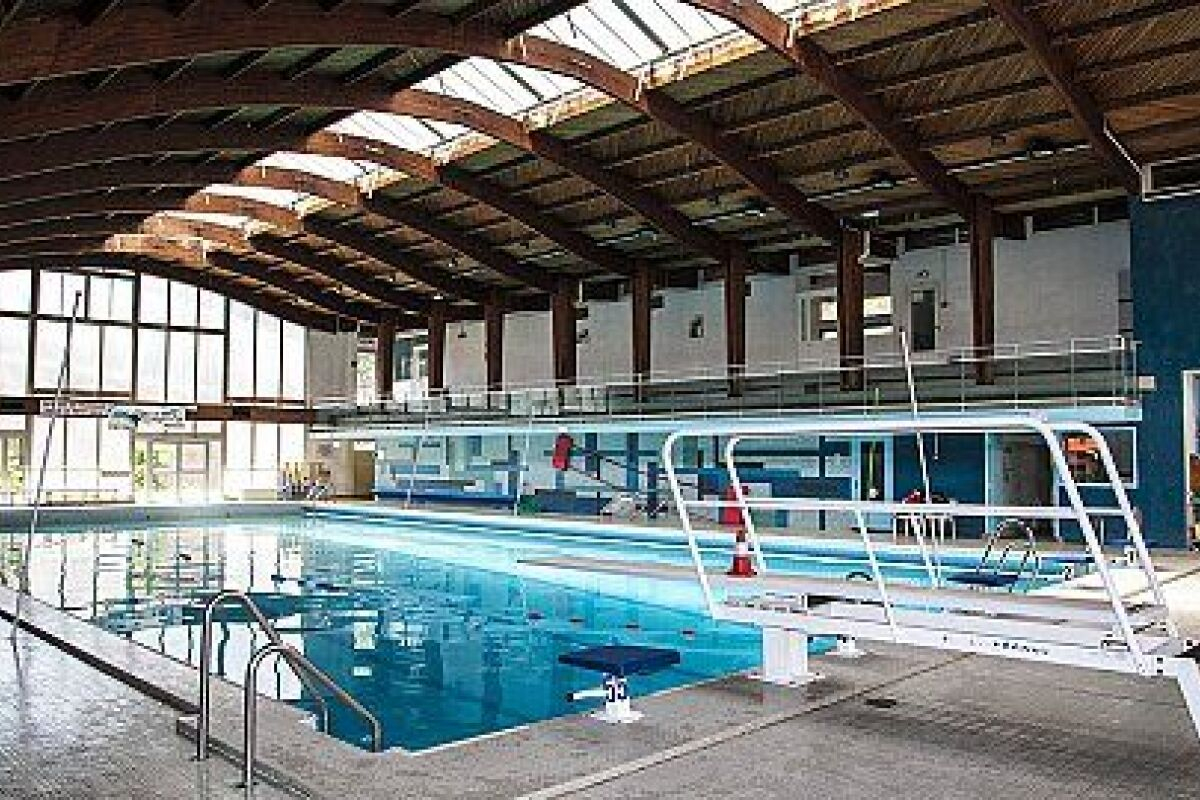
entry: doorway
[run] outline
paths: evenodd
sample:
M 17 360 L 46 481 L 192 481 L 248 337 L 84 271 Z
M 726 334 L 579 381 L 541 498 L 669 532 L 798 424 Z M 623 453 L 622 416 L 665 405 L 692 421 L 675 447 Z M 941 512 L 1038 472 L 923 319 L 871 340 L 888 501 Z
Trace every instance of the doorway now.
M 988 438 L 992 445 L 994 471 L 991 480 L 989 503 L 995 505 L 1026 507 L 1054 505 L 1055 479 L 1050 453 L 1044 441 L 1037 436 L 1021 434 L 998 434 Z M 1050 535 L 1052 531 L 1052 520 L 1038 520 L 1030 522 L 1038 535 Z M 988 525 L 1000 524 L 1001 520 L 990 519 Z
M 213 502 L 221 497 L 221 478 L 222 470 L 220 438 L 202 439 L 170 437 L 140 437 L 135 441 L 134 464 L 134 486 L 140 502 L 164 504 L 197 503 Z
M 925 352 L 935 350 L 937 346 L 937 291 L 933 288 L 913 289 L 910 294 L 910 313 L 911 345 L 913 352 Z
M 24 458 L 25 436 L 18 434 L 7 434 L 0 437 L 0 495 L 10 504 L 23 502 L 26 480 L 24 465 Z
M 879 502 L 889 499 L 893 496 L 892 459 L 892 441 L 888 439 L 852 439 L 852 463 L 853 499 L 858 500 Z M 866 523 L 869 529 L 890 529 L 890 515 L 886 513 L 866 514 Z

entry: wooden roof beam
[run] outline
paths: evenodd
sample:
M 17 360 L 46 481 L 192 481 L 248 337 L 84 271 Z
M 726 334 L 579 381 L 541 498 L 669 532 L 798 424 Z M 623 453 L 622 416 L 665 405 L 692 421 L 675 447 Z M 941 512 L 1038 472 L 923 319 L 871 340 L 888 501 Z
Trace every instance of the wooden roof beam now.
M 107 244 L 106 252 L 139 252 L 148 236 L 166 239 L 181 237 L 194 237 L 216 246 L 205 247 L 204 257 L 207 262 L 221 269 L 253 280 L 280 291 L 292 294 L 308 303 L 338 315 L 365 322 L 378 322 L 385 317 L 395 318 L 395 310 L 386 311 L 378 306 L 346 298 L 328 287 L 320 286 L 284 269 L 256 261 L 252 256 L 259 255 L 241 232 L 211 223 L 174 218 L 161 218 L 144 227 L 149 233 L 142 237 L 116 237 Z
M 542 291 L 553 292 L 557 284 L 553 276 L 525 265 L 487 242 L 437 220 L 431 215 L 380 196 L 363 196 L 356 186 L 295 170 L 267 167 L 251 167 L 241 172 L 236 179 L 238 184 L 296 191 L 324 199 L 347 208 L 365 210 L 425 234 L 468 256 L 497 273 Z
M 1074 69 L 1063 50 L 1055 46 L 1047 29 L 1026 10 L 1018 0 L 988 0 L 988 4 L 1023 45 L 1049 79 L 1100 159 L 1110 168 L 1130 195 L 1137 196 L 1141 191 L 1141 179 L 1139 170 L 1113 135 L 1095 98 L 1075 77 Z
M 8 207 L 0 208 L 0 233 L 10 227 L 38 222 L 107 214 L 138 213 L 144 216 L 160 211 L 177 209 L 193 191 L 190 187 L 171 187 L 151 194 L 141 190 L 105 192 L 80 196 L 56 197 Z
M 425 155 L 390 144 L 348 135 L 322 132 L 309 137 L 304 144 L 303 151 L 375 163 L 449 189 L 515 220 L 540 234 L 581 260 L 605 271 L 630 277 L 635 276 L 639 265 L 627 255 L 599 244 L 590 237 L 572 228 L 545 209 L 521 198 L 504 188 L 477 177 L 466 170 L 449 165 L 444 165 Z
M 274 75 L 253 73 L 231 84 L 211 75 L 165 87 L 131 74 L 96 93 L 64 91 L 36 105 L 8 109 L 8 117 L 0 128 L 0 140 L 10 140 L 90 127 L 104 123 L 204 110 L 251 106 L 299 106 L 346 110 L 376 110 L 445 121 L 469 127 L 545 159 L 604 190 L 669 235 L 703 256 L 723 263 L 740 244 L 704 228 L 630 179 L 582 153 L 545 131 L 529 131 L 523 122 L 461 99 L 410 89 L 395 94 L 370 85 L 348 86 L 315 78 L 280 82 Z
M 354 268 L 334 257 L 312 251 L 294 240 L 269 231 L 250 234 L 247 238 L 257 251 L 281 260 L 289 261 L 352 289 L 356 292 L 390 306 L 419 314 L 427 313 L 430 300 L 426 297 L 402 288 L 386 280 Z
M 388 10 L 355 8 L 344 13 L 288 14 L 288 25 L 247 30 L 247 19 L 224 19 L 220 25 L 203 26 L 176 23 L 176 37 L 157 35 L 138 56 L 141 60 L 160 60 L 203 55 L 217 47 L 224 51 L 239 49 L 247 51 L 230 67 L 229 75 L 240 76 L 272 47 L 305 44 L 351 43 L 384 48 L 342 78 L 349 83 L 361 81 L 411 48 L 434 49 L 464 57 L 482 57 L 540 68 L 581 81 L 679 132 L 708 151 L 791 218 L 829 240 L 840 237 L 837 216 L 807 200 L 800 190 L 778 176 L 768 163 L 756 158 L 737 138 L 723 134 L 707 116 L 690 110 L 661 90 L 645 88 L 639 79 L 579 49 L 537 37 L 510 38 L 503 32 L 478 24 L 459 25 L 438 15 L 407 13 L 403 29 L 387 24 Z M 59 71 L 75 71 L 95 62 L 130 60 L 135 54 L 111 52 L 107 58 L 94 52 L 82 57 L 60 52 Z M 360 20 L 352 35 L 336 23 Z M 144 23 L 140 14 L 129 13 L 129 24 Z M 335 42 L 337 35 L 348 37 Z
M 967 186 L 956 178 L 922 146 L 914 129 L 903 123 L 852 73 L 803 32 L 795 32 L 785 19 L 755 0 L 684 0 L 689 4 L 723 17 L 741 27 L 797 66 L 801 71 L 838 99 L 884 141 L 926 187 L 963 217 L 969 219 L 973 213 L 974 201 Z

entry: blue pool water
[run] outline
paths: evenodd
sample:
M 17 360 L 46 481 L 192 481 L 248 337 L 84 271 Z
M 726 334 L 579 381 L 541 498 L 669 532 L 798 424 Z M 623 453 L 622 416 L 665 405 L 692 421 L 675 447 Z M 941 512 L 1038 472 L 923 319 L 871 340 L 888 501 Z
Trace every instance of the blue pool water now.
M 465 517 L 382 517 L 339 512 L 245 522 L 189 523 L 138 528 L 59 530 L 39 534 L 31 567 L 33 593 L 41 599 L 179 660 L 198 663 L 197 603 L 223 587 L 252 591 L 285 637 L 382 719 L 386 746 L 419 750 L 587 709 L 564 700 L 568 691 L 596 685 L 597 676 L 558 664 L 559 654 L 593 645 L 616 643 L 669 647 L 681 651 L 681 665 L 658 675 L 634 679 L 635 696 L 745 670 L 760 661 L 760 640 L 757 630 L 712 622 L 703 612 L 695 583 L 607 576 L 530 566 L 525 559 L 573 555 L 688 563 L 688 554 L 678 533 L 656 532 L 632 542 L 620 528 L 570 527 L 517 520 L 475 520 Z M 852 546 L 811 545 L 778 549 L 769 565 L 778 570 L 842 576 L 865 566 Z M 216 628 L 216 672 L 240 683 L 250 654 L 265 641 L 238 613 L 229 613 Z M 259 692 L 311 708 L 296 679 L 285 669 L 266 669 L 259 679 Z M 911 553 L 891 552 L 884 563 L 889 579 L 920 582 L 925 571 Z M 367 730 L 352 715 L 333 707 L 332 734 L 362 744 Z M 709 540 L 705 558 L 715 565 L 728 563 L 729 538 Z

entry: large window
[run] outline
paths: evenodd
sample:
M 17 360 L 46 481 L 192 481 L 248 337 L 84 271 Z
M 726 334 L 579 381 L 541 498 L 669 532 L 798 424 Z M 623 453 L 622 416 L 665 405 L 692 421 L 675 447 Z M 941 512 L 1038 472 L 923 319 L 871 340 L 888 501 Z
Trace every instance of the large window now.
M 45 398 L 56 389 L 71 330 L 64 387 L 73 401 L 222 405 L 230 402 L 297 403 L 305 399 L 307 331 L 269 314 L 192 285 L 125 271 L 85 270 L 74 272 L 16 270 L 0 272 L 0 396 L 23 398 L 31 393 Z M 230 478 L 229 494 L 241 488 L 273 492 L 282 462 L 304 460 L 304 426 L 267 423 L 195 423 L 183 429 L 126 431 L 110 429 L 102 415 L 65 417 L 58 424 L 48 453 L 47 490 L 80 494 L 71 498 L 84 501 L 132 491 L 137 480 L 134 462 L 163 446 L 163 436 L 184 455 L 204 452 L 209 476 Z M 49 430 L 49 416 L 15 416 L 17 433 L 0 436 L 0 492 L 12 490 L 20 481 L 3 479 L 7 469 L 24 480 L 30 462 L 39 463 Z M 178 481 L 194 477 L 184 469 Z
M 229 341 L 238 343 L 239 352 L 248 356 L 230 360 L 228 395 L 233 400 L 299 402 L 305 399 L 305 333 L 303 328 L 284 322 L 273 316 L 253 309 L 241 303 L 231 302 L 229 306 Z

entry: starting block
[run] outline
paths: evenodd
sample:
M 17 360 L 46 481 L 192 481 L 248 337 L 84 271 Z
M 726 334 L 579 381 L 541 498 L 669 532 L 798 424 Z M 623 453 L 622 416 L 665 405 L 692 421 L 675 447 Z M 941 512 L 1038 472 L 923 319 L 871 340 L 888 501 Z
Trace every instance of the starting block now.
M 572 702 L 583 699 L 602 698 L 606 701 L 603 708 L 592 715 L 596 719 L 609 723 L 632 723 L 642 718 L 642 713 L 633 710 L 628 692 L 627 678 L 632 675 L 649 675 L 680 663 L 679 651 L 661 648 L 615 645 L 590 648 L 559 656 L 559 663 L 604 674 L 602 687 L 569 693 L 566 698 Z

